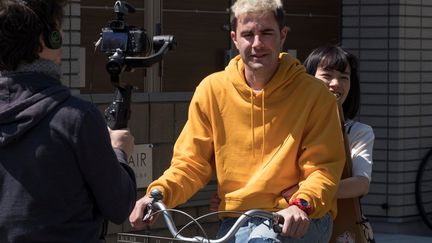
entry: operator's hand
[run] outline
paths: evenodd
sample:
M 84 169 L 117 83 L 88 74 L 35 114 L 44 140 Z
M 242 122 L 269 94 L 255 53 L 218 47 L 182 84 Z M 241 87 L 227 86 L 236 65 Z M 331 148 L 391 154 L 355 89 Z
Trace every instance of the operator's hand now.
M 279 211 L 278 213 L 284 217 L 284 223 L 282 229 L 281 235 L 284 236 L 288 236 L 294 238 L 299 238 L 305 235 L 308 230 L 310 224 L 310 220 L 307 214 L 302 210 L 295 205 L 292 205 L 287 208 Z
M 123 150 L 126 154 L 128 159 L 131 156 L 134 148 L 134 138 L 132 134 L 130 133 L 128 129 L 123 129 L 113 130 L 108 127 L 109 135 L 110 133 L 111 143 L 113 148 L 117 148 Z
M 135 206 L 129 217 L 129 220 L 132 227 L 136 229 L 143 229 L 147 226 L 152 224 L 156 221 L 157 217 L 153 216 L 150 217 L 147 221 L 143 221 L 144 216 L 147 208 L 147 205 L 152 202 L 153 199 L 148 195 L 146 195 L 140 199 L 136 202 Z

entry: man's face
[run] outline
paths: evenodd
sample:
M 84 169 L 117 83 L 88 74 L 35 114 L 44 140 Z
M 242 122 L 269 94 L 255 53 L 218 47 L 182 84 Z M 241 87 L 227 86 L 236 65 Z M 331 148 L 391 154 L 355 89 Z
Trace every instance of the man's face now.
M 272 69 L 278 65 L 278 58 L 284 43 L 288 29 L 287 26 L 280 30 L 274 15 L 272 11 L 269 11 L 261 14 L 253 13 L 245 13 L 240 15 L 237 19 L 237 30 L 231 32 L 231 37 L 235 45 L 239 51 L 241 57 L 246 65 L 246 67 L 254 71 L 257 71 L 261 69 Z

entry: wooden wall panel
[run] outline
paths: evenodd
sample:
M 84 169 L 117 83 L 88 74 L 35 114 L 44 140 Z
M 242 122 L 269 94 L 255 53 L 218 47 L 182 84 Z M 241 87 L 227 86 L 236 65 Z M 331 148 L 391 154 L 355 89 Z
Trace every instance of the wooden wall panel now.
M 288 15 L 293 14 L 298 14 L 319 15 L 340 15 L 341 7 L 341 0 L 287 0 L 283 0 L 284 8 Z
M 303 62 L 304 60 L 312 50 L 322 45 L 338 44 L 340 42 L 339 23 L 339 19 L 332 17 L 322 17 L 292 16 L 287 16 L 287 24 L 290 28 L 284 47 L 285 50 L 289 49 L 293 49 L 297 50 L 297 58 Z
M 182 1 L 174 0 L 164 0 L 163 3 L 164 9 L 173 9 L 190 10 L 211 11 L 226 11 L 226 9 L 230 6 L 231 2 L 230 0 L 216 0 L 218 1 L 212 0 L 180 0 Z
M 116 2 L 115 0 L 81 0 L 82 5 L 91 6 L 103 6 L 106 8 L 112 9 L 113 7 Z M 134 7 L 137 8 L 144 8 L 144 1 L 146 0 L 127 0 L 127 4 L 128 3 Z
M 228 30 L 223 31 L 223 27 L 229 26 L 229 14 L 227 10 L 231 5 L 231 1 L 204 1 L 194 0 L 182 1 L 166 0 L 164 3 L 163 26 L 165 34 L 174 34 L 179 42 L 175 54 L 168 54 L 164 61 L 164 74 L 162 87 L 163 91 L 193 91 L 202 78 L 213 72 L 224 69 L 225 52 L 231 48 L 231 43 Z M 317 0 L 291 0 L 285 1 L 286 19 L 287 23 L 291 29 L 283 49 L 296 49 L 299 60 L 303 61 L 313 48 L 326 44 L 338 44 L 340 39 L 340 22 L 341 12 L 340 0 L 321 1 Z
M 223 25 L 227 23 L 227 15 L 219 14 L 193 13 L 189 13 L 188 17 L 185 17 L 185 13 L 173 13 L 169 12 L 164 14 L 164 33 L 169 33 L 174 35 L 178 42 L 177 49 L 173 53 L 168 53 L 164 61 L 164 75 L 162 87 L 163 91 L 194 91 L 195 87 L 204 77 L 213 72 L 218 71 L 224 68 L 224 52 L 230 48 L 230 43 L 229 32 L 222 29 Z

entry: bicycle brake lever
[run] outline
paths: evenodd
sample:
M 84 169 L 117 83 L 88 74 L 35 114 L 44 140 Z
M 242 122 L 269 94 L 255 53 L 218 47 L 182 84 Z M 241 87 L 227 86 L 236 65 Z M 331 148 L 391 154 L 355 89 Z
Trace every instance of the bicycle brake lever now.
M 272 224 L 273 229 L 275 233 L 281 233 L 282 231 L 282 227 L 280 226 L 284 224 L 284 219 L 281 215 L 277 213 L 273 213 Z
M 153 212 L 153 208 L 150 203 L 147 207 L 147 208 L 146 212 L 147 211 L 144 216 L 142 220 L 143 222 L 147 222 L 149 221 L 151 216 Z
M 156 188 L 151 191 L 150 196 L 153 199 L 152 202 L 147 205 L 146 210 L 147 211 L 142 220 L 145 222 L 149 221 L 151 216 L 152 216 L 153 210 L 153 202 L 162 200 L 163 196 L 161 191 L 160 190 Z

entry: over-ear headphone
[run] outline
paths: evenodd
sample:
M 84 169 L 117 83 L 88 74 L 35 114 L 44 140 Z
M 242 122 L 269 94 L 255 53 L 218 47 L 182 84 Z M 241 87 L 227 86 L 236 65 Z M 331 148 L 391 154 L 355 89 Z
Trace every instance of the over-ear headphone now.
M 46 31 L 43 35 L 45 44 L 48 48 L 53 49 L 59 49 L 62 45 L 62 36 L 59 30 L 56 29 L 51 27 L 48 23 L 45 22 Z
M 38 13 L 38 11 L 31 8 L 30 1 L 31 0 L 18 0 L 21 2 L 35 13 L 38 17 L 44 26 L 45 30 L 44 32 L 43 30 L 43 39 L 46 46 L 51 49 L 59 49 L 62 45 L 62 36 L 59 30 L 51 26 L 42 14 Z M 51 8 L 48 12 L 50 15 L 52 12 Z

